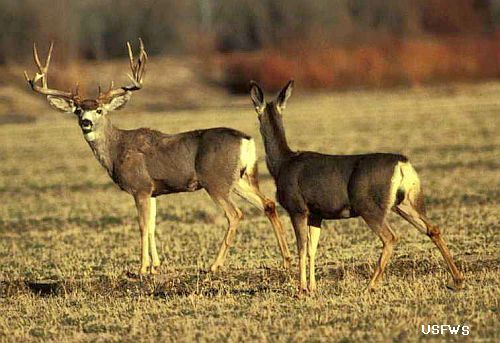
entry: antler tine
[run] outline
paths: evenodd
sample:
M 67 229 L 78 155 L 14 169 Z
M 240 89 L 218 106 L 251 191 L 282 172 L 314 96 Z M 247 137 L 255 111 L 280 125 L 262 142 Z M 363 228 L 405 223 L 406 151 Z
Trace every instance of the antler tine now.
M 140 88 L 140 84 L 133 75 L 127 74 L 126 74 L 128 78 L 132 81 L 133 85 L 133 87 L 138 88 Z M 130 87 L 129 85 L 128 87 Z
M 133 54 L 130 42 L 127 42 L 127 47 L 130 67 L 132 72 L 132 76 L 128 75 L 134 82 L 135 85 L 142 83 L 142 80 L 144 76 L 145 67 L 146 61 L 148 58 L 144 45 L 143 40 L 139 37 L 139 55 L 135 63 Z
M 35 41 L 33 44 L 33 55 L 34 61 L 39 71 L 35 76 L 33 80 L 35 84 L 38 80 L 42 79 L 42 84 L 44 88 L 47 88 L 47 79 L 46 74 L 48 70 L 48 67 L 47 62 L 50 63 L 50 56 L 52 52 L 53 44 L 51 44 L 47 57 L 45 66 L 42 65 L 39 56 L 36 45 Z
M 130 42 L 126 41 L 128 42 L 126 43 L 128 52 L 129 60 L 130 67 L 133 73 L 134 73 L 135 69 L 135 65 L 133 56 L 133 52 L 132 51 Z
M 147 51 L 146 53 L 145 48 L 143 42 L 141 38 L 139 38 L 140 49 L 138 63 L 141 65 L 139 66 L 143 66 L 148 58 Z
M 39 56 L 36 45 L 35 41 L 33 44 L 33 55 L 34 61 L 40 72 L 42 74 L 45 76 L 48 71 L 48 69 L 50 65 L 52 52 L 53 50 L 53 42 L 51 42 L 45 62 L 45 65 L 42 65 Z
M 141 69 L 141 74 L 145 74 L 145 68 L 146 62 L 148 58 L 148 55 L 145 49 L 143 42 L 141 38 L 139 38 L 140 46 L 140 54 L 139 61 L 142 68 Z
M 42 65 L 39 56 L 35 42 L 33 45 L 33 56 L 34 62 L 38 69 L 38 71 L 32 79 L 30 79 L 26 71 L 24 71 L 24 75 L 32 90 L 36 92 L 44 95 L 59 96 L 72 99 L 75 99 L 77 95 L 71 92 L 66 92 L 58 90 L 48 88 L 47 73 L 50 65 L 53 48 L 53 42 L 51 42 L 46 59 L 45 60 L 45 65 Z M 37 82 L 42 79 L 42 87 L 38 86 Z
M 142 38 L 138 37 L 140 38 L 138 38 L 140 46 L 140 50 L 141 52 L 145 52 L 144 46 Z
M 47 70 L 41 64 L 36 45 L 35 41 L 33 44 L 33 56 L 35 64 L 40 72 L 35 75 L 33 82 L 35 83 L 40 79 L 42 79 L 42 84 L 45 89 L 47 86 L 47 81 L 45 76 L 43 75 L 45 74 Z
M 128 75 L 133 81 L 135 85 L 139 87 L 142 82 L 143 79 L 145 74 L 145 66 L 147 58 L 147 54 L 144 48 L 143 40 L 139 38 L 140 47 L 139 56 L 137 60 L 137 61 L 132 68 L 132 70 L 133 76 Z
M 147 58 L 147 53 L 146 53 L 143 41 L 139 39 L 140 50 L 139 55 L 136 62 L 134 59 L 134 56 L 130 42 L 126 42 L 128 56 L 131 73 L 127 75 L 133 83 L 129 85 L 121 86 L 120 88 L 114 89 L 114 84 L 115 83 L 111 82 L 110 87 L 107 92 L 100 94 L 99 99 L 101 101 L 108 101 L 114 97 L 116 97 L 132 91 L 138 90 L 142 88 L 142 83 L 145 72 L 145 66 Z
M 51 42 L 48 53 L 47 58 L 46 57 L 45 69 L 48 70 L 51 60 L 51 57 L 53 49 L 53 42 Z
M 36 44 L 36 42 L 34 42 L 33 45 L 33 55 L 34 61 L 40 72 L 42 72 L 43 67 L 42 67 L 38 54 Z

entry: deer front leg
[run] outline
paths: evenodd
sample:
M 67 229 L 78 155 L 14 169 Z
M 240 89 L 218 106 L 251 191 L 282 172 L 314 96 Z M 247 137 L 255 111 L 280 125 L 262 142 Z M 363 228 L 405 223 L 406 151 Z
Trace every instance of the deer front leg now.
M 321 231 L 320 227 L 313 226 L 309 226 L 308 246 L 309 264 L 309 291 L 312 292 L 316 291 L 317 285 L 316 286 L 315 269 L 315 259 Z
M 308 234 L 307 217 L 302 214 L 292 216 L 291 218 L 295 233 L 299 255 L 299 270 L 300 278 L 299 295 L 308 293 L 307 282 L 306 268 L 307 258 Z
M 158 272 L 156 268 L 160 266 L 160 261 L 157 250 L 155 238 L 156 216 L 156 198 L 151 197 L 150 199 L 149 218 L 148 216 L 149 223 L 149 227 L 148 232 L 149 242 L 151 253 L 152 263 L 151 270 L 151 274 L 157 274 Z
M 148 235 L 150 223 L 150 217 L 151 199 L 149 195 L 138 194 L 134 196 L 136 206 L 138 213 L 138 220 L 141 236 L 141 266 L 139 270 L 139 275 L 143 275 L 147 273 L 150 265 L 149 246 Z

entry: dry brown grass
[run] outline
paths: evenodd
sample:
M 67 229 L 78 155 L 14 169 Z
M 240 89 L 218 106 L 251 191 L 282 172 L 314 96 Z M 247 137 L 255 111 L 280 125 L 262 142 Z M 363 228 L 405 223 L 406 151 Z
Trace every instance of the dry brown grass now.
M 264 216 L 240 202 L 246 216 L 239 229 L 236 243 L 221 274 L 214 275 L 203 272 L 214 257 L 224 231 L 224 219 L 204 193 L 183 194 L 159 198 L 158 233 L 162 275 L 138 281 L 125 276 L 139 264 L 139 235 L 131 196 L 117 190 L 90 152 L 73 118 L 50 111 L 49 106 L 25 108 L 26 114 L 42 107 L 46 113 L 35 123 L 0 125 L 0 342 L 29 341 L 345 341 L 410 341 L 429 338 L 420 333 L 420 324 L 470 325 L 469 341 L 498 341 L 499 258 L 498 209 L 500 179 L 499 168 L 500 83 L 489 84 L 415 90 L 349 92 L 307 96 L 298 92 L 291 100 L 284 117 L 293 148 L 318 150 L 331 153 L 353 153 L 373 151 L 393 151 L 408 154 L 424 180 L 431 219 L 444 229 L 447 241 L 467 279 L 466 289 L 456 293 L 444 288 L 448 275 L 441 257 L 431 241 L 397 218 L 392 218 L 395 230 L 401 238 L 380 291 L 371 294 L 364 291 L 380 251 L 380 243 L 360 219 L 326 223 L 318 252 L 319 291 L 315 296 L 295 299 L 296 258 L 291 272 L 279 270 L 280 258 L 273 234 Z M 262 183 L 266 194 L 273 194 L 274 187 L 262 161 L 263 152 L 255 114 L 248 99 L 227 99 L 229 108 L 149 113 L 133 113 L 135 95 L 129 109 L 114 115 L 113 121 L 122 128 L 149 126 L 168 132 L 225 125 L 243 130 L 257 137 L 261 159 Z M 292 252 L 296 251 L 288 219 L 283 215 Z M 458 339 L 448 334 L 433 339 Z

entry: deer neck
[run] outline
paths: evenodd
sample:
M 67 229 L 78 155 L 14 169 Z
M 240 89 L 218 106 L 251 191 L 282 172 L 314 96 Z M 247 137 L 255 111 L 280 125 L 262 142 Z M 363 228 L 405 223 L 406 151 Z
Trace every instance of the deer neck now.
M 260 130 L 263 138 L 266 155 L 266 163 L 270 173 L 276 179 L 277 176 L 282 165 L 293 153 L 288 145 L 282 120 L 280 116 L 275 113 L 272 115 L 267 114 L 267 119 L 265 122 L 261 122 Z M 277 110 L 273 109 L 271 110 L 275 111 Z
M 107 171 L 110 176 L 113 177 L 113 173 L 114 163 L 116 159 L 116 153 L 121 134 L 121 130 L 112 125 L 108 118 L 104 118 L 104 121 L 99 128 L 89 134 L 84 134 L 84 137 L 92 150 L 96 158 L 99 162 Z

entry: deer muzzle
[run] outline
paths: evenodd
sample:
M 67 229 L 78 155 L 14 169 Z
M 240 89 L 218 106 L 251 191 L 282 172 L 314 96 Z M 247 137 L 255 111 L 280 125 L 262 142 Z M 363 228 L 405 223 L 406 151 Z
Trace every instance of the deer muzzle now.
M 83 132 L 86 133 L 91 132 L 92 130 L 93 124 L 91 120 L 85 119 L 81 119 L 80 122 L 80 127 L 81 127 Z

